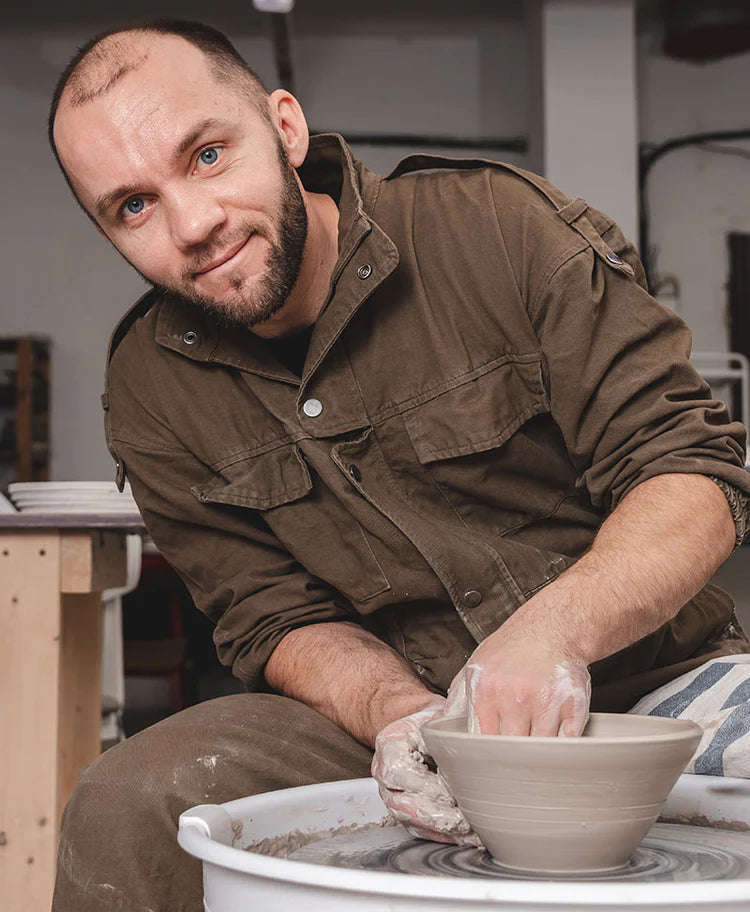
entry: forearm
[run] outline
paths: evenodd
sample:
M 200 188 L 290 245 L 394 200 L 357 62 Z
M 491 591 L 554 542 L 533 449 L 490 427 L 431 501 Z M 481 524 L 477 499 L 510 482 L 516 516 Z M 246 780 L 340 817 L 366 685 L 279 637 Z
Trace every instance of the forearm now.
M 567 653 L 590 664 L 639 640 L 674 616 L 681 606 L 701 589 L 732 550 L 734 543 L 734 526 L 726 499 L 716 484 L 702 475 L 672 475 L 653 477 L 634 489 L 604 522 L 589 552 L 575 565 L 529 600 L 508 623 L 536 629 L 557 643 Z
M 274 651 L 266 667 L 266 680 L 275 689 L 316 709 L 365 744 L 373 746 L 377 734 L 384 726 L 421 708 L 438 698 L 421 683 L 406 661 L 387 645 L 355 624 L 344 622 L 314 624 L 296 629 L 287 634 Z

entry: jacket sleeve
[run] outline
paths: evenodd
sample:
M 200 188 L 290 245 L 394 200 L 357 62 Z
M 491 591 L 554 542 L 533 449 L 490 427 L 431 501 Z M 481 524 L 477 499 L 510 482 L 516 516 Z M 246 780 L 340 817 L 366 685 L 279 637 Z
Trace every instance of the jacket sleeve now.
M 529 301 L 529 311 L 543 351 L 551 412 L 562 431 L 570 454 L 580 473 L 578 482 L 586 487 L 593 502 L 612 511 L 627 493 L 646 479 L 665 473 L 698 473 L 723 481 L 740 495 L 750 494 L 750 474 L 744 468 L 745 428 L 730 420 L 725 406 L 713 398 L 709 387 L 689 362 L 691 339 L 688 328 L 675 313 L 657 303 L 646 291 L 640 260 L 617 226 L 591 208 L 584 215 L 586 230 L 594 242 L 573 247 Z M 744 526 L 743 517 L 737 515 L 734 524 Z
M 205 483 L 209 469 L 182 446 L 165 423 L 132 387 L 133 370 L 119 371 L 113 362 L 109 372 L 109 408 L 104 417 L 108 444 L 113 455 L 124 468 L 147 528 L 158 548 L 184 581 L 197 607 L 215 623 L 214 639 L 220 660 L 251 690 L 265 690 L 264 667 L 280 640 L 292 629 L 320 622 L 359 619 L 345 597 L 309 572 L 284 548 L 257 510 L 199 501 L 190 489 Z M 147 382 L 146 370 L 137 379 Z

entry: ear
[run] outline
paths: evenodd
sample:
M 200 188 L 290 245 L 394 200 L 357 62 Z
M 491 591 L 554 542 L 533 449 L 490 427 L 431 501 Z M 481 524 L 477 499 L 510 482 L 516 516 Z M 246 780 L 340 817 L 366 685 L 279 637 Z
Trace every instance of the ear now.
M 307 154 L 309 143 L 309 132 L 304 114 L 300 105 L 294 96 L 285 90 L 279 89 L 269 95 L 268 101 L 272 120 L 275 125 L 285 149 L 291 166 L 297 168 L 302 164 Z

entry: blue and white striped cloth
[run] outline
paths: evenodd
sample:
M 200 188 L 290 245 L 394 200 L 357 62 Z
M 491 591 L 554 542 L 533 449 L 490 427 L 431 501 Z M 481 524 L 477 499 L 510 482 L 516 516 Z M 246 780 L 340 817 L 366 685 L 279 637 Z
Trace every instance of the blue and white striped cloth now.
M 699 724 L 704 730 L 703 737 L 685 772 L 707 775 L 750 778 L 750 654 L 740 654 L 713 659 L 645 696 L 631 709 L 631 713 L 673 717 L 691 720 Z

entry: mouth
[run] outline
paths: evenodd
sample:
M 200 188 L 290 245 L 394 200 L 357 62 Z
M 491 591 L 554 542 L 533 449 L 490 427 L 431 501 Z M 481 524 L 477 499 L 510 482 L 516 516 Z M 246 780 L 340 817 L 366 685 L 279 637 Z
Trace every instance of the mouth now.
M 208 274 L 226 266 L 230 266 L 232 262 L 241 252 L 254 234 L 252 233 L 228 249 L 206 266 L 199 270 L 193 273 L 194 277 Z

